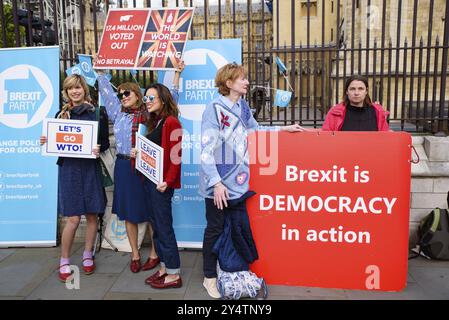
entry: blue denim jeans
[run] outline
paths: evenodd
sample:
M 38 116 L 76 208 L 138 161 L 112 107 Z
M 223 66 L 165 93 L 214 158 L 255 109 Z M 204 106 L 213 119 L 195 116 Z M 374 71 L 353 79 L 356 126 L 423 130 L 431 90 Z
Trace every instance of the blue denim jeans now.
M 144 186 L 146 197 L 145 196 L 150 213 L 150 221 L 153 227 L 153 240 L 155 244 L 157 253 L 161 260 L 161 265 L 166 267 L 167 274 L 176 274 L 180 273 L 180 258 L 173 226 L 172 208 L 171 203 L 174 191 L 172 188 L 167 188 L 165 192 L 161 193 L 156 189 L 156 185 L 148 179 L 145 179 Z

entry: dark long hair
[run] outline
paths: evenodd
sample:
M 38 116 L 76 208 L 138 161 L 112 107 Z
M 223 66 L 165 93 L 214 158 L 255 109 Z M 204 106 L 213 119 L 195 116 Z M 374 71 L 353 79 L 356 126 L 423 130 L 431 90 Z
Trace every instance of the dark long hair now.
M 345 83 L 344 91 L 343 95 L 343 99 L 345 106 L 351 105 L 349 99 L 347 95 L 347 91 L 350 85 L 353 81 L 360 81 L 364 83 L 366 87 L 367 91 L 367 94 L 364 100 L 364 105 L 366 106 L 370 106 L 373 104 L 369 95 L 368 88 L 368 80 L 366 77 L 359 75 L 353 75 L 347 79 Z
M 148 131 L 151 132 L 156 126 L 159 119 L 163 119 L 172 116 L 178 118 L 179 114 L 179 110 L 177 105 L 174 100 L 169 89 L 163 84 L 155 83 L 146 88 L 145 93 L 146 94 L 148 90 L 152 88 L 156 90 L 160 100 L 162 104 L 162 108 L 160 114 L 158 115 L 151 113 L 148 118 L 146 125 L 148 127 Z

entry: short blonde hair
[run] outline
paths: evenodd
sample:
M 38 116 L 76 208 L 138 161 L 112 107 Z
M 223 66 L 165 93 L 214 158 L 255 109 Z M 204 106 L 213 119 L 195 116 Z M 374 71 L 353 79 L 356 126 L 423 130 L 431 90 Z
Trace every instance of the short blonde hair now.
M 70 99 L 68 95 L 68 90 L 77 86 L 80 85 L 83 89 L 85 93 L 85 100 L 89 102 L 91 102 L 91 100 L 89 88 L 85 80 L 82 76 L 77 74 L 74 74 L 69 76 L 64 80 L 63 85 L 63 89 L 62 93 L 65 100 L 69 102 L 70 102 Z
M 136 83 L 132 82 L 127 82 L 120 84 L 117 88 L 117 92 L 120 92 L 121 90 L 125 91 L 127 90 L 131 91 L 135 93 L 137 97 L 137 106 L 138 108 L 142 108 L 144 106 L 143 99 L 143 95 L 140 88 Z
M 222 67 L 218 70 L 215 79 L 215 85 L 218 89 L 219 93 L 224 96 L 230 95 L 230 90 L 227 85 L 228 80 L 234 81 L 240 76 L 247 76 L 243 66 L 236 63 L 229 63 Z

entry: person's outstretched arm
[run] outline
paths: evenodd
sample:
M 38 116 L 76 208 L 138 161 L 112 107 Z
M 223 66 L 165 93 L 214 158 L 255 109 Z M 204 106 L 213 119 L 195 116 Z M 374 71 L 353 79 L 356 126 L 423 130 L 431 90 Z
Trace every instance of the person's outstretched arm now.
M 99 95 L 101 95 L 102 101 L 106 109 L 109 118 L 114 124 L 117 118 L 117 117 L 121 111 L 121 104 L 105 74 L 100 73 L 97 78 L 98 84 Z
M 175 103 L 178 104 L 179 98 L 179 90 L 180 76 L 185 67 L 185 64 L 183 60 L 180 60 L 175 71 L 175 75 L 173 81 L 172 87 L 170 90 L 171 93 Z

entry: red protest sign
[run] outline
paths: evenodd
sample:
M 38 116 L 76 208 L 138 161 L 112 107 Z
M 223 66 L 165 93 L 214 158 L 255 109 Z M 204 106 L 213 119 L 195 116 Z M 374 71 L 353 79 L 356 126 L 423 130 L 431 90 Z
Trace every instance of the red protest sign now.
M 409 163 L 411 138 L 407 133 L 380 132 L 372 133 L 327 132 L 294 134 L 283 132 L 269 137 L 269 148 L 265 148 L 262 142 L 266 142 L 265 133 L 257 132 L 257 149 L 254 136 L 250 137 L 251 161 L 256 163 L 251 165 L 250 189 L 256 191 L 257 195 L 248 200 L 248 209 L 253 233 L 260 258 L 250 268 L 270 284 L 370 290 L 397 291 L 406 287 L 408 255 L 410 185 L 411 167 Z
M 116 69 L 131 69 L 135 67 L 143 35 L 144 35 L 150 11 L 147 9 L 110 9 L 106 21 L 97 58 L 94 64 L 94 68 L 101 69 L 115 68 Z
M 194 8 L 159 9 L 154 10 L 146 9 L 113 9 L 109 10 L 103 33 L 97 60 L 94 64 L 94 68 L 101 69 L 148 69 L 157 70 L 172 69 L 177 66 L 177 62 L 182 56 L 190 27 L 193 19 Z
M 174 9 L 167 9 L 153 10 L 147 27 L 141 50 L 141 54 L 138 61 L 137 69 L 145 68 L 158 69 L 169 69 L 174 68 L 177 64 L 177 60 L 181 59 L 188 33 L 193 17 L 194 8 L 178 8 Z

